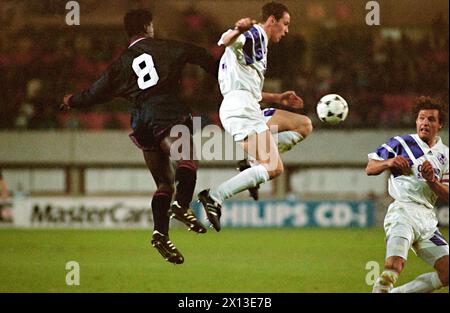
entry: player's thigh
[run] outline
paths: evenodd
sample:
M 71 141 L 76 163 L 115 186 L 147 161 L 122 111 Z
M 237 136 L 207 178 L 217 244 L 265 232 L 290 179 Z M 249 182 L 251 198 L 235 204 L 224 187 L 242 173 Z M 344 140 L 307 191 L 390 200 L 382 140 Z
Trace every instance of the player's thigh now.
M 244 140 L 240 142 L 242 148 L 250 155 L 256 159 L 259 163 L 265 165 L 269 172 L 274 171 L 276 175 L 283 171 L 283 164 L 276 144 L 272 134 L 268 129 L 264 131 L 259 133 L 254 133 L 250 135 Z
M 171 191 L 173 190 L 174 174 L 171 162 L 169 156 L 165 153 L 161 151 L 144 151 L 144 158 L 147 166 L 150 171 L 153 178 L 158 188 L 163 186 Z
M 276 128 L 278 132 L 289 131 L 296 131 L 300 133 L 304 137 L 308 136 L 312 132 L 313 128 L 311 120 L 306 116 L 299 114 L 293 113 L 288 111 L 276 109 L 271 118 L 268 120 L 267 125 L 270 129 Z
M 237 143 L 247 139 L 252 134 L 258 134 L 268 130 L 266 118 L 261 110 L 259 102 L 251 93 L 243 91 L 235 91 L 225 96 L 220 107 L 219 114 L 222 125 L 226 131 L 226 132 L 230 134 Z
M 415 239 L 415 231 L 407 218 L 398 212 L 396 212 L 394 208 L 389 211 L 385 218 L 384 226 L 386 234 L 386 256 L 385 267 L 395 269 L 399 272 L 401 272 L 408 257 L 408 253 Z M 392 209 L 392 203 L 390 207 Z
M 413 245 L 413 248 L 418 256 L 424 261 L 431 266 L 435 267 L 437 261 L 449 255 L 449 248 L 448 244 L 446 240 L 439 231 L 436 231 L 430 239 L 422 240 Z
M 162 139 L 160 145 L 162 151 L 168 155 L 175 161 L 192 161 L 197 163 L 196 159 L 195 147 L 193 143 L 193 139 L 191 133 L 179 134 L 177 137 L 167 136 Z

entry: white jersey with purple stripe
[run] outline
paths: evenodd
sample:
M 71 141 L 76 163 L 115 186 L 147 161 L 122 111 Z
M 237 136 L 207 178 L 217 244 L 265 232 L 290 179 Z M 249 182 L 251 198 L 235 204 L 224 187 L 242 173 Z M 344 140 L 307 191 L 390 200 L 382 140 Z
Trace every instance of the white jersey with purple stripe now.
M 411 134 L 400 137 L 400 136 L 393 137 L 386 143 L 378 147 L 377 151 L 368 155 L 369 159 L 378 160 L 382 161 L 398 156 L 402 156 L 409 159 L 412 171 L 412 174 L 408 176 L 403 175 L 400 171 L 393 170 L 389 180 L 389 193 L 395 200 L 403 202 L 412 202 L 422 204 L 428 208 L 433 209 L 437 199 L 437 195 L 433 192 L 421 174 L 421 166 L 427 160 L 432 164 L 435 174 L 439 181 L 445 184 L 449 185 L 449 150 L 448 146 L 444 145 L 439 137 L 437 143 L 431 148 L 416 134 Z
M 264 83 L 264 77 L 267 66 L 268 38 L 266 33 L 260 25 L 254 25 L 250 30 L 238 36 L 236 40 L 231 45 L 227 47 L 221 59 L 218 77 L 221 92 L 223 96 L 233 91 L 240 90 L 249 91 L 255 98 L 259 102 L 262 98 L 262 91 Z M 229 30 L 222 35 L 218 45 L 223 45 L 223 37 L 233 30 Z

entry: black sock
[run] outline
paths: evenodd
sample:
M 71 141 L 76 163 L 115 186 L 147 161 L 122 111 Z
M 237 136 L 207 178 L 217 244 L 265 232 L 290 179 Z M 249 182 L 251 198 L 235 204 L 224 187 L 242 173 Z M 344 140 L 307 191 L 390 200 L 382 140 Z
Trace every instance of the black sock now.
M 190 206 L 192 200 L 197 178 L 197 172 L 195 167 L 191 166 L 187 167 L 188 166 L 178 166 L 176 170 L 175 178 L 176 182 L 176 195 L 175 199 L 181 207 L 186 208 Z
M 171 200 L 171 196 L 167 194 L 157 192 L 153 197 L 151 205 L 152 209 L 154 224 L 154 229 L 164 235 L 168 235 L 169 229 L 169 224 L 170 220 L 168 215 L 168 211 L 170 207 Z

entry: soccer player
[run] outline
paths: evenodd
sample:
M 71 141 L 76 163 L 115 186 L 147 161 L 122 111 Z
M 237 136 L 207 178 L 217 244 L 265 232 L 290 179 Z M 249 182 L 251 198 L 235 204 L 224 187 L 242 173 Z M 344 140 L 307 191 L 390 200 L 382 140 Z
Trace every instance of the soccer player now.
M 224 98 L 220 108 L 220 118 L 223 126 L 241 146 L 254 160 L 254 166 L 243 168 L 242 172 L 216 188 L 202 191 L 198 196 L 204 207 L 208 218 L 216 231 L 220 231 L 221 208 L 223 201 L 244 190 L 256 187 L 283 174 L 283 165 L 277 145 L 287 150 L 301 141 L 312 132 L 312 124 L 310 119 L 305 116 L 282 110 L 269 109 L 262 111 L 259 102 L 274 103 L 290 108 L 303 108 L 303 100 L 292 91 L 279 94 L 262 92 L 267 61 L 268 46 L 269 40 L 277 44 L 288 32 L 290 21 L 290 15 L 287 7 L 281 3 L 272 2 L 265 5 L 262 9 L 263 22 L 259 24 L 249 18 L 245 18 L 238 21 L 233 30 L 229 30 L 223 34 L 218 44 L 226 46 L 225 52 L 220 61 L 219 74 L 219 81 L 221 92 Z M 278 134 L 274 137 L 270 131 L 276 125 Z
M 4 221 L 11 222 L 12 220 L 12 213 L 11 209 L 9 205 L 7 205 L 7 201 L 8 201 L 10 196 L 7 183 L 6 182 L 3 177 L 2 170 L 0 167 L 0 221 Z
M 448 286 L 449 262 L 449 248 L 447 243 L 437 227 L 438 222 L 433 209 L 438 198 L 448 203 L 449 199 L 449 148 L 443 144 L 438 134 L 446 119 L 446 112 L 438 100 L 427 97 L 421 97 L 416 100 L 416 134 L 395 137 L 379 147 L 376 152 L 369 154 L 369 159 L 366 170 L 367 175 L 378 175 L 388 169 L 391 173 L 389 184 L 389 193 L 395 200 L 389 207 L 384 222 L 384 226 L 386 234 L 386 258 L 384 270 L 373 287 L 373 293 L 416 293 L 431 292 L 444 286 Z M 392 289 L 405 265 L 410 247 L 423 260 L 437 271 L 420 275 L 414 280 L 402 286 Z
M 2 170 L 0 167 L 0 201 L 6 201 L 9 197 L 8 185 L 7 184 L 3 177 Z
M 174 174 L 169 156 L 172 143 L 179 139 L 168 136 L 173 125 L 183 124 L 192 129 L 192 121 L 189 108 L 179 99 L 180 84 L 183 68 L 187 63 L 196 64 L 212 75 L 217 75 L 218 63 L 205 49 L 181 42 L 155 39 L 151 11 L 141 9 L 129 11 L 124 18 L 124 25 L 130 40 L 128 49 L 105 72 L 90 88 L 82 92 L 64 97 L 62 109 L 82 108 L 105 102 L 115 97 L 122 97 L 131 102 L 131 126 L 133 131 L 130 137 L 137 146 L 142 149 L 146 163 L 157 186 L 157 190 L 153 196 L 152 207 L 154 222 L 154 230 L 151 243 L 167 261 L 177 264 L 184 263 L 184 257 L 169 239 L 169 215 L 179 220 L 188 226 L 190 230 L 200 233 L 206 232 L 206 228 L 196 219 L 190 207 L 196 182 L 198 163 L 194 161 L 192 138 L 190 144 L 190 152 L 179 160 Z M 174 191 L 174 183 L 176 187 L 175 201 L 171 204 Z

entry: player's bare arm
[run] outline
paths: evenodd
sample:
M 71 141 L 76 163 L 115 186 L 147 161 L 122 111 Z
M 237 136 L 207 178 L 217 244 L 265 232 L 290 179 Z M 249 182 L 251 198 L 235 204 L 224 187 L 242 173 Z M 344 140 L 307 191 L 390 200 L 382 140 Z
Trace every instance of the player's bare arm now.
M 425 161 L 422 165 L 422 169 L 421 172 L 422 176 L 427 182 L 431 189 L 437 194 L 439 198 L 447 203 L 449 203 L 449 186 L 442 183 L 439 180 L 434 173 L 434 169 L 429 161 Z
M 397 157 L 382 161 L 374 160 L 369 160 L 366 169 L 366 175 L 373 176 L 378 175 L 388 169 L 396 169 L 401 170 L 403 174 L 410 174 L 411 170 L 408 159 L 402 156 L 397 156 Z
M 273 103 L 278 104 L 287 108 L 296 109 L 301 109 L 304 107 L 304 103 L 302 99 L 294 92 L 296 91 L 287 91 L 283 93 L 271 93 L 263 92 L 262 95 L 262 102 L 269 103 Z
M 223 45 L 227 47 L 234 43 L 234 42 L 238 37 L 240 35 L 251 29 L 253 25 L 257 23 L 257 21 L 250 18 L 243 18 L 236 22 L 234 30 L 233 30 L 226 35 L 223 39 Z

